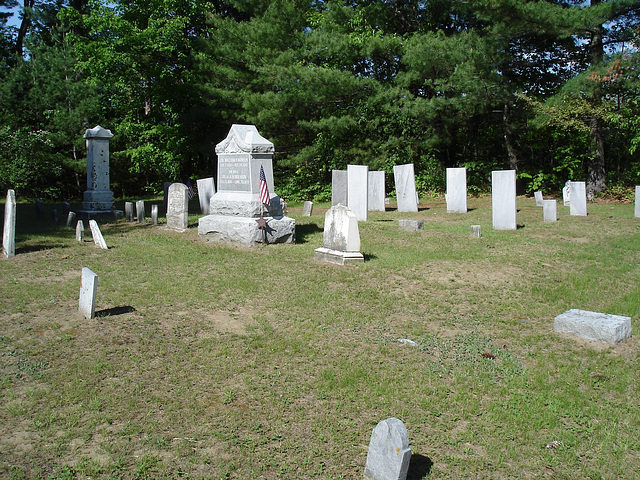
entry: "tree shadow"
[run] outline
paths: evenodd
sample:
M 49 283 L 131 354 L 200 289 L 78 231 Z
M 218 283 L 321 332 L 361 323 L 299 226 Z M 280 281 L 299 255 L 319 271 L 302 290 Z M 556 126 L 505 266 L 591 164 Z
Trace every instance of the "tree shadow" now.
M 428 457 L 418 454 L 412 454 L 408 471 L 407 476 L 407 480 L 420 480 L 427 476 L 430 472 L 433 465 L 433 462 Z
M 115 307 L 94 312 L 96 317 L 107 317 L 125 314 L 130 313 L 137 311 L 131 306 L 121 306 L 119 307 Z
M 15 250 L 16 255 L 36 252 L 48 250 L 56 248 L 64 248 L 64 245 L 29 245 L 27 246 L 16 247 Z
M 323 231 L 317 224 L 314 223 L 310 224 L 295 224 L 295 243 L 298 244 L 307 243 L 307 238 L 310 236 Z

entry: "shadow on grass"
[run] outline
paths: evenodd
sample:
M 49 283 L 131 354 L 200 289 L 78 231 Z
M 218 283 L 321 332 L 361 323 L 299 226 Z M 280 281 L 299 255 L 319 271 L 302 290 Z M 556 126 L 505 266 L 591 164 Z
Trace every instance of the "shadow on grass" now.
M 16 255 L 36 252 L 48 250 L 56 248 L 64 248 L 64 245 L 58 244 L 52 244 L 50 245 L 31 245 L 16 247 L 15 250 Z
M 120 315 L 137 311 L 131 306 L 121 306 L 119 307 L 115 307 L 94 312 L 96 317 L 96 318 L 101 317 L 108 317 Z
M 376 255 L 367 253 L 363 253 L 364 260 L 365 262 L 377 259 L 378 258 Z
M 318 225 L 314 223 L 315 224 L 304 224 L 302 225 L 296 224 L 295 229 L 295 243 L 298 244 L 306 243 L 308 237 L 312 235 L 324 231 Z
M 432 467 L 433 463 L 429 458 L 419 454 L 413 454 L 411 457 L 410 463 L 407 475 L 407 480 L 420 480 L 429 474 Z

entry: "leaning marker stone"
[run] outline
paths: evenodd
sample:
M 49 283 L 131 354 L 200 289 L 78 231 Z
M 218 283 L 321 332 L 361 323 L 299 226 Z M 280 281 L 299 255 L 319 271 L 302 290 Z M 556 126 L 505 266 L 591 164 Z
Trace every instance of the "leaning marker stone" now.
M 95 317 L 95 305 L 97 290 L 97 286 L 98 276 L 88 268 L 84 267 L 82 269 L 82 275 L 79 299 L 79 310 L 87 319 L 91 319 Z
M 82 220 L 77 221 L 76 230 L 76 240 L 79 242 L 84 242 L 84 225 Z
M 586 339 L 606 342 L 612 344 L 616 344 L 623 340 L 630 338 L 632 329 L 630 317 L 607 314 L 576 309 L 571 309 L 554 318 L 554 330 L 559 332 L 570 333 Z
M 7 192 L 5 207 L 2 250 L 4 255 L 8 258 L 15 256 L 15 236 L 16 214 L 16 208 L 15 191 L 10 188 Z
M 69 213 L 68 211 L 66 227 L 71 228 L 74 220 L 75 220 L 76 216 L 76 213 L 71 211 Z
M 96 221 L 94 220 L 89 220 L 89 224 L 92 234 L 92 236 L 96 245 L 103 249 L 108 249 L 107 245 Z
M 380 422 L 373 430 L 369 446 L 364 474 L 365 478 L 369 480 L 406 480 L 411 456 L 407 430 L 402 421 L 396 418 L 390 418 Z

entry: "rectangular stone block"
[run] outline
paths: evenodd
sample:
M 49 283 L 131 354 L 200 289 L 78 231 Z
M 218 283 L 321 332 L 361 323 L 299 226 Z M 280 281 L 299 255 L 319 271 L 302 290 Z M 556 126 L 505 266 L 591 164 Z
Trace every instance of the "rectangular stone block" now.
M 78 220 L 77 224 L 76 225 L 76 240 L 79 242 L 84 242 L 84 225 L 83 220 Z
M 549 200 L 543 200 L 543 222 L 557 222 L 557 202 L 554 198 Z
M 133 203 L 131 202 L 125 202 L 125 217 L 127 222 L 132 222 L 134 221 L 133 208 Z
M 587 207 L 586 190 L 586 186 L 585 182 L 577 182 L 571 181 L 570 186 L 570 191 L 569 195 L 570 201 L 570 215 L 575 216 L 587 216 Z
M 302 216 L 311 216 L 313 211 L 313 202 L 309 201 L 305 201 L 303 205 Z
M 406 219 L 399 219 L 398 222 L 399 229 L 405 231 L 416 231 L 424 229 L 424 221 L 420 220 Z
M 347 170 L 332 170 L 332 206 L 340 204 L 347 206 L 348 204 L 348 184 L 347 177 L 348 175 Z
M 83 267 L 82 272 L 81 285 L 79 299 L 79 310 L 87 319 L 91 319 L 95 317 L 95 308 L 97 291 L 98 275 L 91 271 L 89 268 Z
M 3 237 L 2 252 L 8 258 L 15 256 L 15 239 L 16 217 L 16 201 L 15 192 L 12 188 L 7 191 L 4 216 Z
M 635 196 L 634 213 L 634 217 L 636 218 L 640 218 L 640 186 L 635 186 Z
M 554 318 L 554 330 L 560 332 L 573 334 L 585 339 L 605 342 L 614 345 L 622 341 L 631 337 L 632 326 L 630 317 L 594 312 L 576 309 L 571 309 Z
M 158 205 L 154 204 L 151 207 L 151 211 L 152 225 L 158 225 Z
M 538 191 L 534 192 L 534 199 L 535 197 L 536 206 L 543 206 L 543 196 L 542 191 Z
M 188 188 L 185 184 L 179 183 L 174 183 L 170 185 L 168 193 L 168 201 L 166 217 L 167 221 L 166 227 L 169 228 L 180 231 L 185 231 L 188 227 Z
M 369 170 L 368 166 L 358 165 L 347 165 L 348 201 L 348 207 L 356 216 L 359 221 L 364 221 L 368 220 L 368 176 Z
M 136 209 L 137 223 L 145 223 L 145 208 L 144 201 L 140 200 L 136 202 Z
M 385 211 L 385 171 L 369 171 L 368 178 L 368 211 Z
M 447 207 L 447 212 L 456 213 L 467 213 L 467 191 L 466 168 L 446 168 L 446 192 L 445 196 Z
M 76 217 L 76 213 L 71 211 L 69 211 L 67 215 L 67 220 L 66 227 L 71 228 Z
M 470 236 L 474 238 L 481 238 L 481 225 L 471 225 L 470 228 Z
M 196 181 L 197 185 L 198 195 L 201 212 L 202 214 L 207 215 L 210 213 L 210 201 L 213 196 L 216 192 L 215 187 L 214 180 L 213 176 L 208 178 L 200 179 Z
M 418 197 L 415 185 L 414 164 L 407 164 L 405 165 L 394 165 L 394 178 L 396 190 L 398 212 L 418 212 Z
M 492 214 L 493 228 L 496 230 L 517 230 L 516 185 L 516 174 L 515 170 L 504 170 L 502 171 L 492 171 Z

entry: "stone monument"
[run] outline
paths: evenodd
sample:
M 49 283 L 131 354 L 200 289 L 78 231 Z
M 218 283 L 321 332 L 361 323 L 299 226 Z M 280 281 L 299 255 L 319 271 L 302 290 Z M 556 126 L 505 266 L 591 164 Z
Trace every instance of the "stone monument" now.
M 323 247 L 316 249 L 314 253 L 314 258 L 320 260 L 341 265 L 353 263 L 364 263 L 364 257 L 360 252 L 360 239 L 358 225 L 358 220 L 353 212 L 343 205 L 339 204 L 330 208 L 325 215 L 323 242 Z
M 501 171 L 492 171 L 492 216 L 493 228 L 496 230 L 516 230 L 517 226 L 516 219 L 517 215 L 516 198 L 516 179 L 515 170 L 505 170 Z
M 369 171 L 368 178 L 368 211 L 380 211 L 384 212 L 386 210 L 385 199 L 385 171 Z
M 201 238 L 212 241 L 247 246 L 272 243 L 293 243 L 295 239 L 295 220 L 283 215 L 283 209 L 280 197 L 274 193 L 272 158 L 274 151 L 273 143 L 262 137 L 254 125 L 241 125 L 233 124 L 225 139 L 216 146 L 218 161 L 217 180 L 218 190 L 210 200 L 210 214 L 199 219 L 198 226 L 198 233 Z M 264 175 L 261 181 L 261 169 Z
M 340 204 L 344 205 L 348 205 L 348 191 L 347 170 L 332 170 L 332 206 Z
M 167 228 L 183 232 L 188 228 L 188 201 L 189 189 L 185 184 L 179 183 L 174 183 L 169 186 L 166 218 L 166 228 Z
M 396 418 L 390 418 L 380 422 L 373 430 L 371 435 L 364 473 L 364 477 L 368 480 L 406 480 L 411 457 L 407 430 L 403 422 Z
M 16 216 L 16 204 L 15 191 L 10 188 L 7 192 L 5 207 L 2 250 L 4 255 L 8 258 L 15 256 L 15 238 Z
M 394 177 L 396 189 L 397 203 L 397 212 L 418 212 L 418 198 L 415 183 L 414 164 L 407 164 L 405 165 L 396 165 L 393 167 L 394 171 Z
M 359 221 L 364 221 L 368 220 L 368 175 L 369 171 L 368 166 L 360 165 L 347 165 L 348 201 L 348 207 L 356 216 Z
M 91 129 L 87 129 L 84 136 L 86 140 L 87 154 L 87 189 L 84 193 L 84 200 L 82 204 L 83 209 L 80 212 L 88 215 L 104 213 L 111 213 L 115 210 L 114 205 L 114 197 L 110 187 L 109 158 L 109 139 L 114 136 L 109 130 L 105 129 L 98 125 Z
M 571 181 L 569 186 L 570 188 L 569 199 L 570 197 L 570 215 L 575 216 L 587 216 L 587 207 L 586 182 L 579 182 Z
M 210 177 L 202 179 L 196 179 L 198 195 L 201 212 L 204 215 L 208 215 L 209 213 L 210 200 L 216 192 L 215 187 L 214 181 L 213 177 Z
M 446 168 L 446 192 L 445 196 L 447 207 L 447 212 L 454 213 L 467 213 L 467 189 L 466 168 L 462 167 L 463 168 Z

